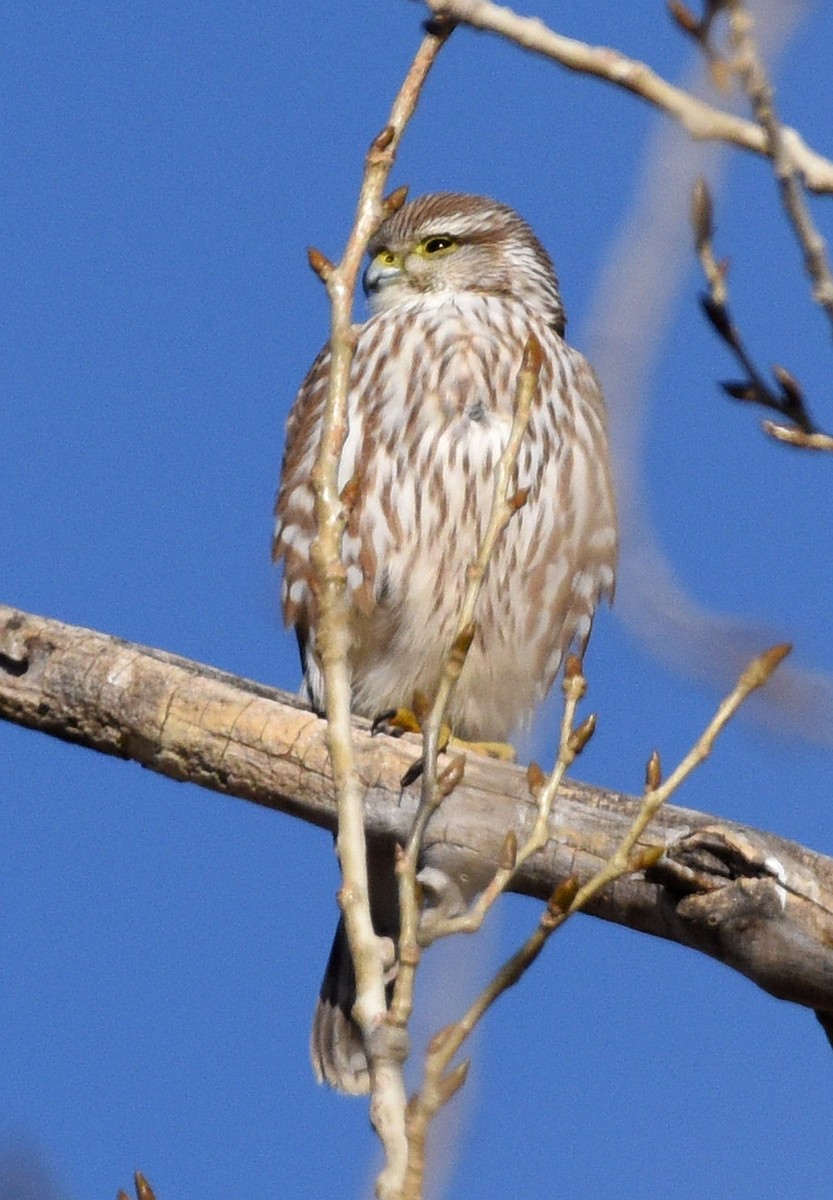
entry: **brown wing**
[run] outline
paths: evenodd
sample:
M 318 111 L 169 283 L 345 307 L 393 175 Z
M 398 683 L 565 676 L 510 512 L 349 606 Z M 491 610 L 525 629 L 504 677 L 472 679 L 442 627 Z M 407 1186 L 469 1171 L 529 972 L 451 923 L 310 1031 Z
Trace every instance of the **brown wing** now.
M 327 345 L 318 355 L 298 393 L 288 418 L 280 483 L 275 506 L 275 524 L 272 552 L 274 562 L 284 561 L 284 575 L 282 589 L 282 605 L 285 624 L 297 628 L 303 652 L 313 616 L 312 569 L 309 554 L 315 532 L 314 495 L 311 478 L 320 436 L 320 424 L 328 386 L 330 353 Z

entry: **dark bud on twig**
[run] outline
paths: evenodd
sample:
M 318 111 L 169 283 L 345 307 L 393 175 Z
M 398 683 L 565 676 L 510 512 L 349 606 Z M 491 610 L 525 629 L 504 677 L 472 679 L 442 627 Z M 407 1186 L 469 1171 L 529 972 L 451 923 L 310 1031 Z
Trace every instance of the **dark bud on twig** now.
M 440 1086 L 440 1091 L 443 1104 L 448 1103 L 462 1086 L 465 1082 L 469 1071 L 470 1063 L 468 1059 L 462 1062 L 453 1068 L 443 1079 Z
M 765 397 L 762 397 L 759 389 L 754 383 L 738 381 L 722 381 L 720 385 L 723 391 L 732 398 L 740 401 L 751 402 L 765 402 Z
M 816 432 L 817 428 L 811 418 L 806 406 L 801 386 L 792 374 L 785 368 L 777 364 L 772 367 L 773 374 L 780 388 L 783 402 L 782 410 L 784 415 L 793 421 L 805 433 L 810 434 Z
M 526 775 L 528 788 L 532 797 L 536 799 L 546 780 L 545 774 L 537 763 L 531 762 L 527 768 Z
M 711 39 L 711 31 L 716 13 L 723 5 L 722 1 L 715 3 L 706 2 L 702 16 L 697 18 L 681 0 L 667 0 L 669 13 L 680 30 L 698 43 L 708 63 L 710 75 L 715 86 L 725 91 L 731 82 L 731 68 L 715 49 Z
M 570 877 L 557 885 L 548 902 L 547 907 L 551 915 L 562 915 L 569 910 L 579 889 L 579 880 L 574 877 Z
M 407 197 L 408 190 L 407 186 L 403 186 L 396 189 L 383 199 L 382 206 L 386 217 L 394 214 L 400 210 L 404 204 Z
M 655 866 L 663 856 L 665 852 L 665 846 L 657 845 L 643 849 L 630 859 L 628 865 L 630 870 L 635 871 L 646 871 Z
M 454 1029 L 454 1025 L 447 1025 L 435 1033 L 428 1042 L 427 1051 L 429 1055 L 434 1054 L 442 1053 L 449 1039 L 453 1035 Z
M 701 21 L 679 0 L 668 0 L 668 8 L 670 16 L 684 33 L 699 40 L 701 33 Z
M 153 1191 L 147 1181 L 141 1173 L 137 1171 L 135 1174 L 135 1184 L 137 1196 L 137 1200 L 155 1200 L 155 1196 Z
M 695 242 L 698 252 L 712 240 L 714 230 L 713 223 L 713 206 L 709 187 L 703 176 L 698 176 L 693 186 L 691 206 L 691 219 L 695 237 Z
M 498 870 L 513 871 L 517 861 L 517 853 L 518 847 L 517 836 L 513 830 L 507 832 L 498 855 Z
M 529 488 L 520 488 L 508 500 L 508 505 L 513 513 L 521 509 L 527 502 L 529 494 Z
M 745 379 L 721 381 L 720 387 L 728 396 L 741 402 L 759 404 L 778 413 L 796 426 L 798 430 L 807 435 L 815 434 L 817 430 L 808 412 L 799 382 L 784 368 L 777 365 L 771 369 L 779 389 L 773 389 L 757 367 L 745 348 L 739 331 L 732 320 L 727 303 L 726 279 L 728 272 L 728 260 L 715 261 L 711 241 L 713 230 L 713 207 L 708 187 L 703 177 L 698 177 L 692 191 L 691 217 L 697 249 L 710 290 L 700 295 L 701 306 L 712 328 L 728 348 L 745 374 Z M 707 29 L 715 15 L 725 6 L 726 0 L 709 0 L 703 20 Z
M 737 348 L 738 341 L 736 332 L 724 305 L 717 303 L 707 292 L 700 295 L 700 302 L 705 313 L 712 326 L 721 338 L 733 349 Z
M 792 649 L 791 644 L 783 643 L 774 646 L 765 651 L 751 662 L 742 673 L 738 682 L 738 689 L 747 693 L 764 685 L 780 664 L 790 653 Z
M 702 308 L 714 330 L 731 351 L 739 363 L 747 372 L 747 379 L 721 381 L 720 386 L 727 395 L 738 401 L 763 405 L 777 412 L 808 434 L 815 432 L 816 428 L 808 412 L 800 384 L 790 372 L 778 365 L 772 366 L 773 375 L 778 384 L 778 393 L 769 387 L 744 348 L 738 331 L 731 319 L 726 305 L 711 294 L 703 293 L 700 298 Z M 726 264 L 717 265 L 721 275 L 725 278 Z
M 591 713 L 570 735 L 568 741 L 568 747 L 574 756 L 578 756 L 583 750 L 595 732 L 596 724 L 596 715 Z
M 333 263 L 323 254 L 314 247 L 309 247 L 307 253 L 309 265 L 322 281 L 326 283 L 331 275 L 334 268 Z
M 436 14 L 426 20 L 423 25 L 425 32 L 435 37 L 445 39 L 451 34 L 458 23 L 449 16 L 442 14 Z
M 564 672 L 564 676 L 567 681 L 583 674 L 583 661 L 580 655 L 571 654 L 566 657 Z
M 587 690 L 587 684 L 583 672 L 583 661 L 581 657 L 576 655 L 568 655 L 565 663 L 564 676 L 562 682 L 562 691 L 566 699 L 577 704 L 584 696 Z
M 340 501 L 348 515 L 354 509 L 360 493 L 360 478 L 358 474 L 354 474 L 345 485 L 340 495 Z
M 782 390 L 785 398 L 788 402 L 798 408 L 804 408 L 803 393 L 799 383 L 786 368 L 777 364 L 772 367 L 773 374 Z
M 384 153 L 391 145 L 394 140 L 396 133 L 394 126 L 388 124 L 373 140 L 370 147 L 370 153 Z
M 662 779 L 661 760 L 658 752 L 655 749 L 651 754 L 647 763 L 645 776 L 646 788 L 650 791 L 654 791 L 660 786 Z
M 541 369 L 543 361 L 543 353 L 540 343 L 535 335 L 531 334 L 528 338 L 525 345 L 524 350 L 521 368 L 522 371 L 532 371 L 537 375 Z

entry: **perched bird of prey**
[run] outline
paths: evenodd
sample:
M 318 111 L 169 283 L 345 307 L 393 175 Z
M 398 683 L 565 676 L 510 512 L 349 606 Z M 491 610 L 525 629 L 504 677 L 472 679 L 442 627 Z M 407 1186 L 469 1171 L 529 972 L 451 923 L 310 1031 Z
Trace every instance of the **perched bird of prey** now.
M 370 242 L 364 286 L 373 315 L 359 330 L 350 379 L 347 432 L 338 486 L 358 481 L 342 546 L 351 610 L 352 707 L 367 718 L 410 703 L 417 691 L 431 698 L 453 639 L 470 563 L 475 557 L 491 512 L 494 470 L 511 432 L 516 382 L 527 338 L 533 333 L 542 347 L 543 361 L 528 426 L 517 459 L 513 488 L 528 489 L 528 501 L 510 520 L 490 562 L 476 612 L 476 631 L 448 716 L 455 736 L 470 740 L 504 740 L 524 721 L 550 688 L 566 650 L 586 643 L 597 602 L 613 592 L 617 537 L 602 394 L 587 360 L 564 341 L 565 316 L 552 261 L 528 224 L 506 205 L 471 194 L 434 193 L 415 199 L 387 218 Z M 323 709 L 323 683 L 316 657 L 316 603 L 309 549 L 315 532 L 312 478 L 328 385 L 329 349 L 316 358 L 291 410 L 277 505 L 274 556 L 284 561 L 283 608 L 286 623 L 296 628 L 305 667 L 304 694 L 315 709 Z M 344 931 L 340 923 L 319 998 L 310 1046 L 317 1077 L 346 1092 L 368 1091 L 367 1064 L 359 1032 L 350 1019 L 355 987 Z M 395 937 L 398 924 L 392 875 L 371 865 L 371 898 L 377 934 Z

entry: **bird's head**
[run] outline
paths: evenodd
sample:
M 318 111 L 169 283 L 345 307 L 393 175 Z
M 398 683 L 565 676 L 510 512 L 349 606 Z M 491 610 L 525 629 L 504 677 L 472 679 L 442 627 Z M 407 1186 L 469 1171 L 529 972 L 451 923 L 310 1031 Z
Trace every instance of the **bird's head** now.
M 544 311 L 559 334 L 564 330 L 564 314 L 553 266 L 548 254 L 526 222 L 510 208 L 484 197 L 452 193 L 435 193 L 413 200 L 387 219 L 369 242 L 370 261 L 363 278 L 365 293 L 374 312 L 385 311 L 426 294 L 471 292 L 512 297 Z

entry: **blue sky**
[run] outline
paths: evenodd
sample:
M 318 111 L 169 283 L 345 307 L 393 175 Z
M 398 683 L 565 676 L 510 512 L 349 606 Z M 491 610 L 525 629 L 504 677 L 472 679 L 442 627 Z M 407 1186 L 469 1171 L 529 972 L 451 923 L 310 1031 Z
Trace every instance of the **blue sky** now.
M 336 6 L 313 0 L 306 5 L 9 4 L 1 47 L 6 127 L 3 218 L 5 436 L 0 443 L 0 601 L 154 645 L 292 690 L 299 684 L 294 640 L 281 630 L 268 541 L 285 417 L 301 377 L 327 333 L 326 295 L 305 264 L 308 243 L 337 257 L 350 225 L 365 146 L 381 125 L 419 35 L 420 6 L 406 0 Z M 140 1166 L 163 1199 L 363 1193 L 376 1151 L 364 1107 L 315 1086 L 307 1062 L 308 1024 L 334 921 L 337 874 L 328 838 L 298 823 L 12 727 L 0 727 L 3 870 L 0 882 L 0 1140 L 37 1155 L 61 1198 L 112 1196 Z M 447 1195 L 487 1199 L 509 1195 L 807 1197 L 829 1195 L 833 1059 L 810 1014 L 773 1000 L 716 962 L 583 917 L 560 934 L 526 981 L 488 1017 L 456 1124 Z M 686 233 L 679 290 L 653 314 L 658 332 L 640 393 L 647 427 L 638 462 L 622 462 L 623 487 L 638 487 L 658 544 L 682 585 L 698 605 L 769 627 L 807 669 L 833 672 L 829 619 L 833 501 L 829 463 L 775 447 L 760 435 L 755 414 L 722 399 L 714 383 L 735 370 L 700 318 Z M 617 348 L 605 346 L 598 289 L 638 187 L 647 145 L 663 122 L 630 97 L 525 56 L 493 39 L 460 30 L 443 53 L 403 146 L 392 184 L 487 193 L 518 207 L 554 255 L 576 344 L 601 355 L 614 408 Z M 728 157 L 718 209 L 718 253 L 731 255 L 734 310 L 760 362 L 783 361 L 802 381 L 820 422 L 832 428 L 829 331 L 813 305 L 765 163 L 741 154 Z M 600 727 L 577 775 L 634 791 L 654 745 L 669 764 L 687 748 L 718 700 L 717 688 L 658 660 L 626 616 L 641 603 L 625 588 L 619 610 L 600 618 L 587 668 Z M 754 824 L 828 852 L 833 848 L 829 745 L 766 731 L 750 719 L 735 723 L 679 803 Z M 618 46 L 676 79 L 692 54 L 658 3 L 588 3 L 555 12 L 563 33 Z M 823 152 L 830 147 L 831 9 L 810 5 L 777 70 L 783 113 Z M 511 897 L 466 972 L 452 972 L 460 993 L 533 926 L 535 906 Z M 546 763 L 557 711 L 548 704 L 532 738 L 535 756 Z M 450 992 L 449 973 L 435 967 L 425 989 Z M 625 443 L 628 413 L 616 408 L 613 431 Z M 812 204 L 829 235 L 829 201 Z

